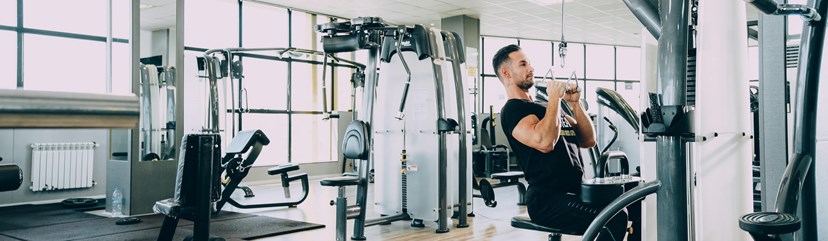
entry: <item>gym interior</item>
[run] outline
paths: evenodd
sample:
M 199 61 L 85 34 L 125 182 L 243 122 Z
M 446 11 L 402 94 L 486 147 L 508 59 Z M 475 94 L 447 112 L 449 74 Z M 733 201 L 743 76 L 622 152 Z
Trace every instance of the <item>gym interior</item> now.
M 0 241 L 11 240 L 702 240 L 827 240 L 828 236 L 828 190 L 815 184 L 828 182 L 828 128 L 819 127 L 828 120 L 828 87 L 821 85 L 828 3 L 822 0 L 382 0 L 341 1 L 331 0 L 131 0 L 43 1 L 0 1 L 0 56 L 0 136 Z M 596 144 L 576 151 L 583 170 L 578 197 L 596 211 L 590 225 L 579 228 L 544 226 L 527 214 L 531 185 L 503 126 L 500 112 L 510 99 L 493 61 L 501 47 L 518 45 L 534 70 L 524 94 L 540 106 L 559 105 L 562 115 L 587 114 Z M 607 223 L 622 212 L 628 215 L 624 237 L 603 237 Z M 581 94 L 575 105 L 548 93 L 558 81 Z M 76 64 L 61 63 L 64 56 Z

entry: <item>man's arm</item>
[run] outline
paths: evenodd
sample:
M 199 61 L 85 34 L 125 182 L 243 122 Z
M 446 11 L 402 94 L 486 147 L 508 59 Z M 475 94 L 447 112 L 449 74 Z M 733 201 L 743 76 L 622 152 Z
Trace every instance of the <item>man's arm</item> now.
M 539 119 L 536 115 L 532 114 L 526 116 L 521 119 L 513 130 L 512 135 L 515 139 L 525 145 L 544 153 L 551 152 L 558 140 L 560 132 L 560 115 L 558 114 L 560 102 L 560 97 L 554 97 L 550 96 L 545 115 L 543 119 Z
M 589 116 L 587 115 L 579 101 L 566 101 L 572 108 L 574 117 L 566 116 L 567 119 L 574 127 L 578 141 L 578 146 L 582 148 L 590 148 L 596 145 L 594 130 L 593 129 L 593 124 Z

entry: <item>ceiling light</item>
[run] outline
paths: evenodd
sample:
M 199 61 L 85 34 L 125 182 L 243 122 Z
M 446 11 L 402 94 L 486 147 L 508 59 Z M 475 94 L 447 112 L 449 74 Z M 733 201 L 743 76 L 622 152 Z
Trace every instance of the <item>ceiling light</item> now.
M 541 6 L 547 6 L 560 4 L 563 0 L 528 0 L 528 1 Z M 566 0 L 566 2 L 571 2 L 574 0 Z
M 139 9 L 146 9 L 150 8 L 155 7 L 154 5 L 144 4 L 140 4 L 139 7 Z

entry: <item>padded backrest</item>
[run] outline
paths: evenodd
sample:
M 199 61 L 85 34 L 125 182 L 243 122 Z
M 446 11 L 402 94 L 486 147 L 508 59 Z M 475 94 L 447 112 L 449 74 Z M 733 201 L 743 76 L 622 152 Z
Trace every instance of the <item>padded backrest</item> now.
M 369 132 L 368 125 L 364 122 L 359 120 L 355 120 L 346 127 L 341 148 L 343 154 L 345 158 L 367 160 L 368 158 L 370 142 L 369 143 L 368 136 Z
M 193 204 L 196 192 L 197 184 L 205 180 L 198 180 L 198 170 L 204 168 L 208 168 L 207 165 L 211 165 L 214 172 L 208 181 L 213 183 L 211 192 L 213 200 L 218 199 L 219 189 L 219 174 L 214 171 L 220 170 L 220 155 L 221 151 L 220 144 L 220 136 L 216 134 L 190 134 L 183 137 L 179 156 L 178 167 L 176 177 L 174 200 L 181 205 L 185 206 Z
M 254 146 L 257 142 L 263 145 L 268 145 L 270 141 L 268 137 L 260 130 L 256 129 L 257 130 L 247 130 L 239 132 L 232 140 L 227 148 L 226 153 L 229 154 L 239 154 L 247 152 L 250 147 Z

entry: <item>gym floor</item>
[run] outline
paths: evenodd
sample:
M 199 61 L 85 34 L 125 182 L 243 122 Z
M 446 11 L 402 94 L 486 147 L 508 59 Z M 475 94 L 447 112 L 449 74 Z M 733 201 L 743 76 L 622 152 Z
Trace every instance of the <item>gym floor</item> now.
M 434 233 L 438 225 L 434 222 L 425 222 L 426 228 L 411 228 L 408 221 L 395 222 L 389 225 L 378 225 L 365 228 L 365 235 L 368 240 L 527 240 L 547 240 L 548 233 L 513 228 L 510 224 L 511 217 L 518 215 L 527 215 L 525 207 L 516 205 L 518 194 L 516 187 L 512 186 L 495 189 L 498 206 L 494 208 L 486 207 L 481 199 L 473 198 L 475 217 L 468 217 L 470 227 L 462 228 L 450 227 L 450 232 L 441 234 Z M 311 177 L 310 184 L 310 193 L 305 201 L 296 208 L 239 209 L 227 204 L 224 210 L 323 224 L 325 228 L 306 231 L 264 238 L 258 240 L 281 241 L 335 240 L 335 209 L 329 204 L 337 195 L 336 188 L 324 187 L 319 184 L 320 177 Z M 245 201 L 256 202 L 285 199 L 280 184 L 260 184 L 251 186 L 257 196 Z M 351 187 L 347 191 L 349 204 L 354 204 L 356 189 Z M 301 187 L 294 184 L 291 188 L 292 196 L 301 193 Z M 353 231 L 353 220 L 348 220 L 348 233 L 349 241 Z M 562 240 L 567 241 L 581 240 L 579 236 L 568 236 L 564 235 Z M 369 205 L 367 214 L 369 219 L 378 216 Z M 369 184 L 368 201 L 373 200 L 373 184 Z M 242 201 L 241 192 L 236 192 L 236 199 Z

